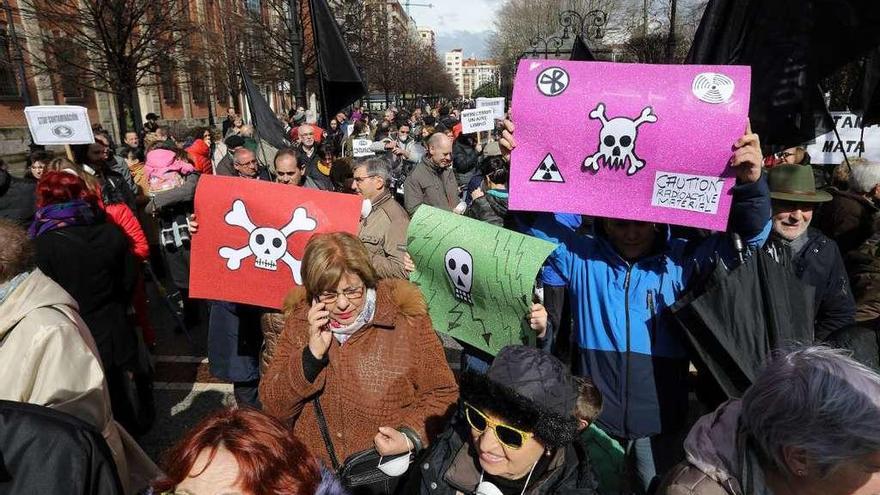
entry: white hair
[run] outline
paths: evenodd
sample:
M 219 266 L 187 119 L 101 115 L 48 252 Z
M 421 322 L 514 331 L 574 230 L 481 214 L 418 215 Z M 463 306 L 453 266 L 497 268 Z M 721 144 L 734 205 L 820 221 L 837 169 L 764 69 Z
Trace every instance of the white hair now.
M 811 346 L 793 350 L 772 360 L 744 395 L 740 425 L 760 455 L 786 476 L 794 476 L 784 458 L 783 447 L 803 448 L 809 458 L 819 469 L 819 476 L 823 478 L 843 464 L 866 455 L 880 452 L 880 375 L 850 358 L 845 351 L 818 346 Z
M 852 167 L 849 180 L 849 186 L 855 192 L 864 194 L 872 191 L 880 182 L 880 163 L 871 162 L 866 160 L 850 161 Z

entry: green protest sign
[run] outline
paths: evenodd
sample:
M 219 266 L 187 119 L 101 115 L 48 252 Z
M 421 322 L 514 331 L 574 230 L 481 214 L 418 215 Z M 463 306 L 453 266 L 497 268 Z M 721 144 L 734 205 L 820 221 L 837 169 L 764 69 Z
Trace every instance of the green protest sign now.
M 535 336 L 525 318 L 531 306 L 534 282 L 539 269 L 555 246 L 551 243 L 422 204 L 411 221 L 408 230 L 408 251 L 417 268 L 411 279 L 421 290 L 426 300 L 434 326 L 439 331 L 495 355 L 503 347 L 510 344 L 534 344 Z

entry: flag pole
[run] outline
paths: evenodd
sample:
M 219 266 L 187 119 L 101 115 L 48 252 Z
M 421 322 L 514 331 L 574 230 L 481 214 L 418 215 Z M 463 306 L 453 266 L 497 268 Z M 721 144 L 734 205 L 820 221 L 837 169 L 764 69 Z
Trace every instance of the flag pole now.
M 325 129 L 329 128 L 328 124 L 329 120 L 327 114 L 327 103 L 326 99 L 322 66 L 320 59 L 320 47 L 318 38 L 314 4 L 314 0 L 308 0 L 310 20 L 312 25 L 312 29 L 313 45 L 315 52 L 316 73 L 318 81 L 318 92 L 320 104 L 321 127 Z

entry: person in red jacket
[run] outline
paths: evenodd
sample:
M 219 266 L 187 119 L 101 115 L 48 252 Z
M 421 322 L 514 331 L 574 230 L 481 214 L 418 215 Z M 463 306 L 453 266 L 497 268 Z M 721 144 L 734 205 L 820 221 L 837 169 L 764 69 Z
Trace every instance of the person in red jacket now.
M 213 174 L 213 167 L 211 157 L 212 134 L 209 128 L 202 127 L 196 127 L 191 134 L 193 141 L 191 145 L 185 149 L 189 157 L 193 162 L 196 169 L 200 174 Z

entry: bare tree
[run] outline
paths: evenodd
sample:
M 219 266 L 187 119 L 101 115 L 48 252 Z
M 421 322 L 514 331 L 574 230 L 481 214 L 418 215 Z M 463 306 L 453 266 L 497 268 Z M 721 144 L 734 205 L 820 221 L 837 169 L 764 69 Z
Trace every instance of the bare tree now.
M 20 11 L 23 18 L 34 21 L 40 28 L 37 34 L 44 50 L 28 52 L 28 61 L 37 74 L 47 74 L 56 79 L 67 93 L 77 88 L 111 93 L 115 99 L 119 129 L 126 130 L 130 122 L 138 128 L 141 124 L 137 99 L 137 87 L 159 83 L 170 88 L 173 84 L 191 31 L 189 0 L 170 0 L 158 5 L 153 0 L 21 0 Z
M 537 37 L 548 38 L 561 32 L 562 28 L 559 24 L 559 14 L 564 11 L 571 10 L 583 15 L 595 10 L 600 10 L 608 14 L 609 28 L 614 28 L 613 24 L 622 10 L 623 0 L 550 0 L 539 2 L 528 0 L 505 0 L 498 10 L 499 14 L 495 22 L 495 32 L 490 41 L 490 52 L 500 67 L 502 83 L 512 81 L 517 62 L 529 48 L 532 40 Z

